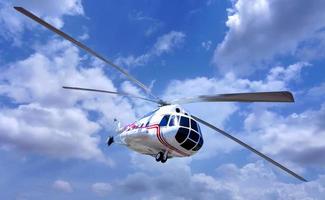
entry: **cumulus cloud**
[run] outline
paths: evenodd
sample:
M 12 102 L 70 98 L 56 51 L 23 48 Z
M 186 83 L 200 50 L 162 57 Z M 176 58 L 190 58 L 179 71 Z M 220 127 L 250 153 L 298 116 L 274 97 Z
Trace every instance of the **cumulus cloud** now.
M 44 108 L 37 104 L 22 105 L 15 109 L 1 109 L 0 122 L 1 126 L 0 131 L 1 145 L 6 145 L 10 147 L 18 148 L 23 151 L 29 151 L 61 158 L 76 158 L 89 159 L 93 158 L 105 160 L 101 152 L 97 147 L 99 138 L 92 136 L 98 131 L 99 127 L 97 124 L 88 120 L 86 114 L 77 109 L 66 109 Z
M 66 181 L 62 180 L 56 180 L 53 184 L 53 188 L 57 190 L 62 192 L 69 193 L 73 192 L 73 189 L 70 183 Z
M 182 32 L 174 31 L 172 31 L 168 33 L 159 37 L 153 46 L 149 51 L 144 54 L 138 56 L 130 55 L 125 57 L 121 56 L 115 59 L 115 63 L 122 66 L 132 67 L 145 65 L 146 64 L 152 59 L 155 57 L 158 57 L 162 55 L 170 52 L 176 48 L 178 48 L 184 43 L 186 35 Z
M 72 16 L 75 15 L 83 15 L 84 13 L 82 4 L 80 0 L 61 0 L 46 2 L 48 1 L 43 1 L 31 0 L 21 1 L 17 0 L 9 2 L 10 1 L 0 0 L 0 23 L 1 27 L 0 35 L 5 38 L 15 41 L 17 44 L 20 43 L 20 39 L 21 35 L 24 30 L 34 26 L 34 23 L 31 23 L 31 21 L 13 9 L 13 6 L 21 6 L 26 8 L 30 10 L 34 13 L 43 18 L 52 24 L 61 29 L 64 25 L 63 16 L 68 15 Z
M 112 188 L 111 184 L 107 183 L 99 182 L 98 183 L 94 183 L 91 187 L 91 190 L 97 195 L 101 197 L 107 196 L 112 189 Z
M 77 86 L 104 89 L 115 91 L 116 89 L 111 80 L 106 77 L 102 67 L 88 68 L 83 68 L 80 63 L 81 59 L 78 50 L 69 43 L 59 40 L 54 40 L 42 45 L 35 45 L 35 52 L 26 58 L 6 65 L 0 76 L 0 94 L 10 99 L 13 106 L 1 108 L 1 117 L 2 128 L 0 132 L 1 142 L 1 146 L 22 150 L 27 153 L 30 152 L 62 159 L 72 158 L 87 159 L 94 159 L 112 165 L 112 161 L 104 156 L 98 146 L 101 142 L 98 133 L 103 127 L 108 131 L 112 130 L 113 119 L 117 117 L 123 124 L 134 120 L 136 115 L 132 105 L 129 100 L 121 97 L 78 91 L 67 91 L 62 89 L 62 85 Z M 98 120 L 96 123 L 89 120 L 89 110 L 98 113 Z
M 300 44 L 308 49 L 308 45 L 302 45 L 316 36 L 319 30 L 325 26 L 324 20 L 325 16 L 324 10 L 325 4 L 322 0 L 305 1 L 301 0 L 271 0 L 238 0 L 233 2 L 233 7 L 228 10 L 228 19 L 226 23 L 229 29 L 223 41 L 218 46 L 215 51 L 213 62 L 216 63 L 221 72 L 227 72 L 232 71 L 241 74 L 248 74 L 263 66 L 268 66 L 264 63 L 273 59 L 276 55 L 293 54 Z M 319 55 L 318 51 L 315 56 Z
M 325 194 L 324 176 L 319 176 L 316 180 L 305 183 L 287 183 L 278 178 L 278 175 L 269 168 L 263 162 L 249 163 L 239 167 L 233 164 L 223 164 L 218 167 L 213 175 L 209 175 L 205 173 L 194 173 L 189 166 L 190 163 L 180 159 L 173 159 L 166 162 L 167 166 L 147 161 L 152 158 L 134 155 L 131 160 L 135 165 L 137 172 L 130 174 L 124 178 L 112 183 L 116 188 L 115 193 L 119 198 L 126 199 L 145 197 L 144 199 L 214 199 L 216 197 L 227 200 L 234 199 L 295 199 L 322 199 Z M 133 193 L 132 197 L 126 194 Z
M 325 105 L 323 104 L 319 110 L 307 110 L 298 114 L 294 113 L 287 116 L 282 116 L 270 110 L 258 110 L 254 111 L 247 116 L 245 120 L 245 129 L 253 134 L 255 139 L 259 137 L 259 145 L 263 146 L 263 151 L 267 153 L 278 157 L 284 160 L 288 160 L 297 164 L 300 166 L 313 166 L 320 167 L 324 166 L 325 162 L 323 155 L 325 152 L 325 127 L 323 123 L 325 115 Z

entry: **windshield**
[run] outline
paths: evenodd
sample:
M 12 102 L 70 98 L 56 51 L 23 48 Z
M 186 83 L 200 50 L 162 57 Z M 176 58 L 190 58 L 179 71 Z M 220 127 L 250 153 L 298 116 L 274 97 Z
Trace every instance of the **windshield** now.
M 203 139 L 201 133 L 200 128 L 197 122 L 193 119 L 191 119 L 186 116 L 181 116 L 180 119 L 179 123 L 180 127 L 178 131 L 175 136 L 176 141 L 184 148 L 187 150 L 197 151 L 202 147 L 203 143 Z

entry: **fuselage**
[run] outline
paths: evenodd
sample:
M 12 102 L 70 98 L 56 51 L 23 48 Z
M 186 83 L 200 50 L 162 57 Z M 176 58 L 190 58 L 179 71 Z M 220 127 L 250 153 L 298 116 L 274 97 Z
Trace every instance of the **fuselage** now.
M 203 139 L 199 125 L 194 119 L 192 119 L 188 113 L 178 105 L 169 105 L 167 106 L 163 106 L 149 113 L 137 121 L 123 128 L 120 134 L 115 137 L 118 142 L 125 145 L 131 149 L 140 153 L 154 156 L 160 152 L 167 152 L 168 158 L 175 157 L 186 157 L 194 154 L 203 146 Z

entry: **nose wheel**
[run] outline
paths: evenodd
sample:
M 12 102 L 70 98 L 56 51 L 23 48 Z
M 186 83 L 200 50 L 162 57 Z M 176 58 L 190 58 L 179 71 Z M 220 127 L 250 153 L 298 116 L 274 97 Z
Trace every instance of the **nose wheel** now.
M 157 162 L 165 163 L 166 162 L 168 158 L 167 155 L 167 150 L 165 153 L 161 152 L 158 153 L 155 158 Z

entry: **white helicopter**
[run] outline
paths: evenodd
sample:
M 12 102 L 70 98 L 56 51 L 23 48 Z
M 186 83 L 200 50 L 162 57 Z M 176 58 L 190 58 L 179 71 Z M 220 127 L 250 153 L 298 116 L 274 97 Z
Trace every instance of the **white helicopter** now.
M 126 71 L 80 42 L 36 16 L 34 14 L 22 7 L 13 7 L 18 11 L 74 44 L 88 53 L 96 57 L 125 75 L 129 80 L 144 90 L 148 97 L 137 96 L 123 92 L 102 90 L 97 89 L 63 86 L 64 89 L 69 89 L 107 93 L 145 100 L 158 104 L 158 108 L 152 112 L 146 115 L 137 121 L 123 128 L 118 124 L 117 136 L 109 137 L 107 141 L 108 146 L 115 142 L 124 145 L 137 152 L 155 157 L 156 161 L 164 163 L 170 158 L 175 157 L 186 157 L 191 156 L 200 150 L 203 144 L 203 136 L 200 129 L 199 123 L 200 123 L 210 128 L 236 142 L 283 170 L 302 181 L 308 182 L 307 180 L 284 166 L 235 137 L 207 122 L 185 111 L 180 105 L 181 104 L 200 102 L 294 102 L 293 96 L 289 91 L 266 92 L 242 93 L 207 95 L 178 99 L 170 101 L 165 101 L 152 94 L 149 88 L 132 76 Z

